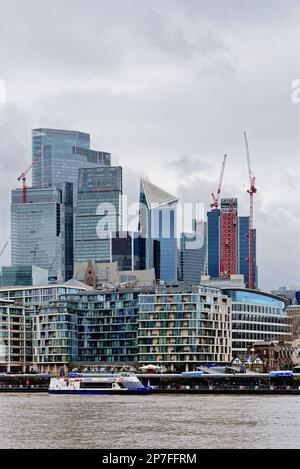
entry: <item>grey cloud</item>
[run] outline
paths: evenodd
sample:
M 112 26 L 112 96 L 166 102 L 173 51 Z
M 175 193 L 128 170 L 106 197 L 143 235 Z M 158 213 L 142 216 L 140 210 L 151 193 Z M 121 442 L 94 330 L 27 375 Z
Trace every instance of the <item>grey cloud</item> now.
M 277 284 L 300 283 L 298 212 L 299 189 L 300 107 L 291 103 L 291 82 L 299 76 L 299 4 L 294 1 L 273 0 L 245 2 L 238 0 L 115 0 L 111 3 L 100 0 L 71 0 L 44 2 L 37 0 L 2 0 L 0 6 L 0 78 L 6 79 L 9 97 L 15 104 L 0 108 L 0 163 L 1 173 L 0 196 L 0 245 L 5 242 L 9 229 L 9 209 L 10 189 L 18 184 L 15 178 L 30 162 L 30 128 L 43 126 L 79 129 L 91 133 L 93 147 L 113 152 L 113 162 L 124 166 L 125 190 L 132 201 L 137 200 L 140 174 L 148 175 L 152 181 L 188 201 L 202 201 L 209 206 L 212 191 L 218 180 L 222 155 L 226 152 L 229 156 L 224 183 L 224 194 L 240 196 L 241 213 L 248 213 L 248 198 L 246 192 L 248 181 L 242 131 L 247 128 L 259 192 L 256 199 L 256 220 L 262 288 L 276 288 Z
M 205 160 L 202 158 L 201 160 L 196 158 L 189 155 L 183 155 L 170 162 L 167 162 L 165 166 L 167 170 L 173 170 L 177 173 L 180 178 L 184 178 L 194 177 L 200 173 L 208 171 L 212 172 L 213 166 L 208 162 L 209 157 Z

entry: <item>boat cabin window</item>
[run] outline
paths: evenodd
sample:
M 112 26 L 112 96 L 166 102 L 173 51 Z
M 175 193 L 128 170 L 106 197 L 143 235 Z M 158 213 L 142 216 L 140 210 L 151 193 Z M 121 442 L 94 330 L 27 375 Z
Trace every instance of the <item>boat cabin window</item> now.
M 80 389 L 112 389 L 112 383 L 94 382 L 81 382 L 80 385 Z

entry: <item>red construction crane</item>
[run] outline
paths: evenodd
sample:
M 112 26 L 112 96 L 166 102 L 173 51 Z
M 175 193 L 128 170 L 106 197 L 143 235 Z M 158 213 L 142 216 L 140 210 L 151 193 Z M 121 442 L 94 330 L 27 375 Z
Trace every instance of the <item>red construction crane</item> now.
M 250 154 L 248 141 L 246 132 L 244 132 L 244 136 L 246 152 L 247 161 L 249 177 L 250 188 L 247 192 L 249 193 L 250 197 L 250 211 L 249 234 L 249 288 L 252 289 L 254 288 L 254 283 L 253 260 L 253 239 L 254 217 L 254 195 L 257 191 L 256 184 L 256 180 L 254 176 L 252 171 Z
M 43 154 L 42 152 L 31 164 L 17 179 L 19 181 L 21 181 L 22 179 L 23 185 L 23 190 L 22 199 L 22 203 L 26 203 L 27 199 L 26 193 L 27 189 L 26 182 L 26 178 L 27 174 L 31 171 L 32 167 L 42 158 Z
M 216 210 L 217 209 L 218 209 L 220 201 L 221 193 L 223 183 L 224 175 L 225 170 L 226 162 L 228 155 L 226 154 L 225 153 L 221 169 L 221 173 L 219 182 L 216 193 L 212 193 L 213 201 L 214 202 L 210 205 L 212 209 Z

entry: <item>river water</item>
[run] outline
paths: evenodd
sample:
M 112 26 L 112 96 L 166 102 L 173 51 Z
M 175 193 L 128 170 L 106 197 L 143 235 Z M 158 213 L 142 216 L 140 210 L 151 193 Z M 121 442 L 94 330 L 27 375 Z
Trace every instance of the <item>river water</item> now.
M 300 448 L 300 396 L 234 396 L 182 395 L 170 396 L 166 395 L 138 396 L 50 396 L 46 394 L 34 395 L 0 394 L 0 448 L 93 448 L 98 449 L 133 448 L 153 449 L 238 448 Z

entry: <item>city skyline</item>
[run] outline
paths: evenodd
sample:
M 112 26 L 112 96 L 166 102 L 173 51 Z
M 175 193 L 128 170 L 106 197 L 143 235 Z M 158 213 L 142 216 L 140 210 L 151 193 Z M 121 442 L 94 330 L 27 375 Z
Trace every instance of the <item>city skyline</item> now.
M 213 2 L 208 10 L 203 2 L 188 1 L 191 11 L 177 1 L 171 3 L 120 1 L 113 21 L 104 22 L 111 17 L 113 8 L 103 2 L 91 2 L 93 8 L 82 17 L 84 32 L 71 37 L 77 46 L 78 57 L 72 56 L 70 43 L 57 48 L 62 33 L 74 32 L 69 22 L 63 29 L 64 21 L 70 14 L 75 22 L 81 17 L 82 6 L 72 1 L 72 12 L 69 11 L 69 1 L 60 6 L 61 16 L 51 23 L 52 13 L 40 23 L 46 31 L 51 25 L 56 33 L 52 44 L 40 27 L 22 36 L 22 44 L 17 49 L 14 64 L 9 56 L 10 48 L 15 48 L 13 40 L 4 47 L 0 78 L 6 81 L 7 104 L 0 105 L 1 159 L 0 219 L 4 228 L 0 240 L 3 246 L 9 234 L 9 205 L 10 189 L 20 187 L 15 179 L 31 160 L 30 132 L 32 128 L 45 127 L 75 129 L 92 133 L 92 148 L 103 148 L 112 153 L 115 165 L 124 166 L 124 191 L 133 202 L 138 200 L 140 176 L 148 176 L 153 183 L 177 195 L 181 201 L 203 201 L 208 209 L 211 193 L 217 182 L 222 155 L 227 151 L 229 159 L 224 182 L 223 197 L 239 197 L 241 215 L 248 216 L 247 171 L 242 132 L 247 129 L 259 192 L 255 204 L 255 227 L 258 233 L 258 263 L 260 267 L 260 285 L 262 289 L 275 289 L 280 285 L 300 284 L 297 199 L 297 170 L 299 166 L 299 107 L 291 101 L 292 83 L 298 76 L 298 28 L 296 19 L 299 8 L 291 2 L 277 3 L 273 11 L 256 1 L 250 6 L 238 7 L 236 2 L 229 2 L 226 8 Z M 7 34 L 5 21 L 15 28 L 16 38 L 24 20 L 28 26 L 35 2 L 27 2 L 26 7 L 17 1 L 10 3 L 4 2 L 0 36 Z M 38 37 L 44 41 L 47 58 L 35 55 L 33 44 Z M 87 67 L 73 78 L 77 60 Z M 128 12 L 131 6 L 135 11 L 135 23 Z M 9 264 L 8 249 L 1 263 Z M 35 13 L 39 19 L 43 12 L 42 8 Z M 47 80 L 42 70 L 51 71 Z M 277 37 L 278 26 L 281 32 L 279 41 Z M 112 54 L 106 53 L 108 44 Z

